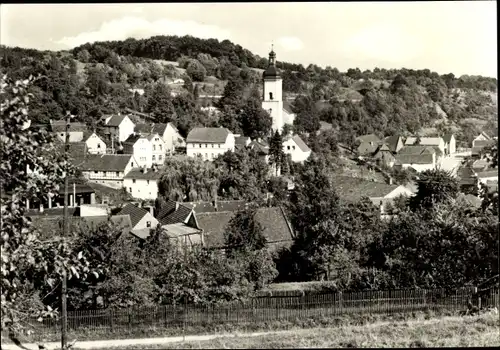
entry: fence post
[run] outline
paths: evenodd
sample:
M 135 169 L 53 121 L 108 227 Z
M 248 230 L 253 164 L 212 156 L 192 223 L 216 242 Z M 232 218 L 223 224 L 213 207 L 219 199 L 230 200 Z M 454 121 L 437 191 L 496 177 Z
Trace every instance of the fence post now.
M 130 331 L 132 327 L 131 328 L 132 324 L 131 326 L 132 320 L 132 316 L 131 312 L 130 307 L 127 308 L 128 324 L 128 330 Z
M 110 323 L 111 332 L 114 332 L 114 314 L 112 310 L 113 309 L 109 309 L 108 311 L 108 315 Z

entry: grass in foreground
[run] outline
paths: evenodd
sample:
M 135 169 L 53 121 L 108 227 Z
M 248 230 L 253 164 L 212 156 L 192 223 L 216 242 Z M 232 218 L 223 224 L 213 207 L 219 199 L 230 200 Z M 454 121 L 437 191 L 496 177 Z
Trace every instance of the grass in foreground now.
M 242 336 L 223 337 L 205 341 L 197 341 L 163 344 L 154 346 L 148 345 L 148 348 L 177 349 L 186 348 L 292 348 L 325 347 L 333 348 L 340 347 L 439 347 L 500 346 L 500 322 L 498 314 L 489 313 L 477 316 L 453 317 L 436 318 L 427 320 L 423 319 L 403 321 L 380 322 L 359 326 L 347 326 L 292 330 L 257 336 Z M 130 346 L 125 349 L 139 349 L 144 346 Z

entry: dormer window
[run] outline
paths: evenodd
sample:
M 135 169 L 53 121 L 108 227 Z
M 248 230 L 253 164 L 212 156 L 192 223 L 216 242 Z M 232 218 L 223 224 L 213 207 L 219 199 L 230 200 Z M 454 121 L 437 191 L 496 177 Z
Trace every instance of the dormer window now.
M 270 100 L 273 100 L 273 93 L 271 92 L 270 91 L 269 96 Z

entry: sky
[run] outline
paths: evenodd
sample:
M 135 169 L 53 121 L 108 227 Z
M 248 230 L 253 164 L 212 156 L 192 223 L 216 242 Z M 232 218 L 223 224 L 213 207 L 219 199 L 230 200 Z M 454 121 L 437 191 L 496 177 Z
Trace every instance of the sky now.
M 169 3 L 87 4 L 12 4 L 0 5 L 0 43 L 4 45 L 26 47 L 47 50 L 66 50 L 87 42 L 146 38 L 156 35 L 190 35 L 202 38 L 227 39 L 261 56 L 267 56 L 273 43 L 278 61 L 336 67 L 341 71 L 357 67 L 361 70 L 379 68 L 429 69 L 440 74 L 452 73 L 458 76 L 465 74 L 497 77 L 497 52 L 496 1 L 430 1 L 426 2 L 327 2 L 305 3 Z

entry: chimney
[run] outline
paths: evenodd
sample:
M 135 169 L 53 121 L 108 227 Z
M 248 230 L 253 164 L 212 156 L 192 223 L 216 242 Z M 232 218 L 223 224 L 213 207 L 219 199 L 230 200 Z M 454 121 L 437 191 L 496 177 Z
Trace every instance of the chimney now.
M 147 173 L 147 167 L 145 164 L 143 167 L 143 172 L 144 174 Z
M 179 207 L 179 202 L 176 201 L 175 204 L 175 211 L 177 211 Z
M 389 184 L 392 185 L 393 185 L 393 178 L 391 177 L 389 177 Z

